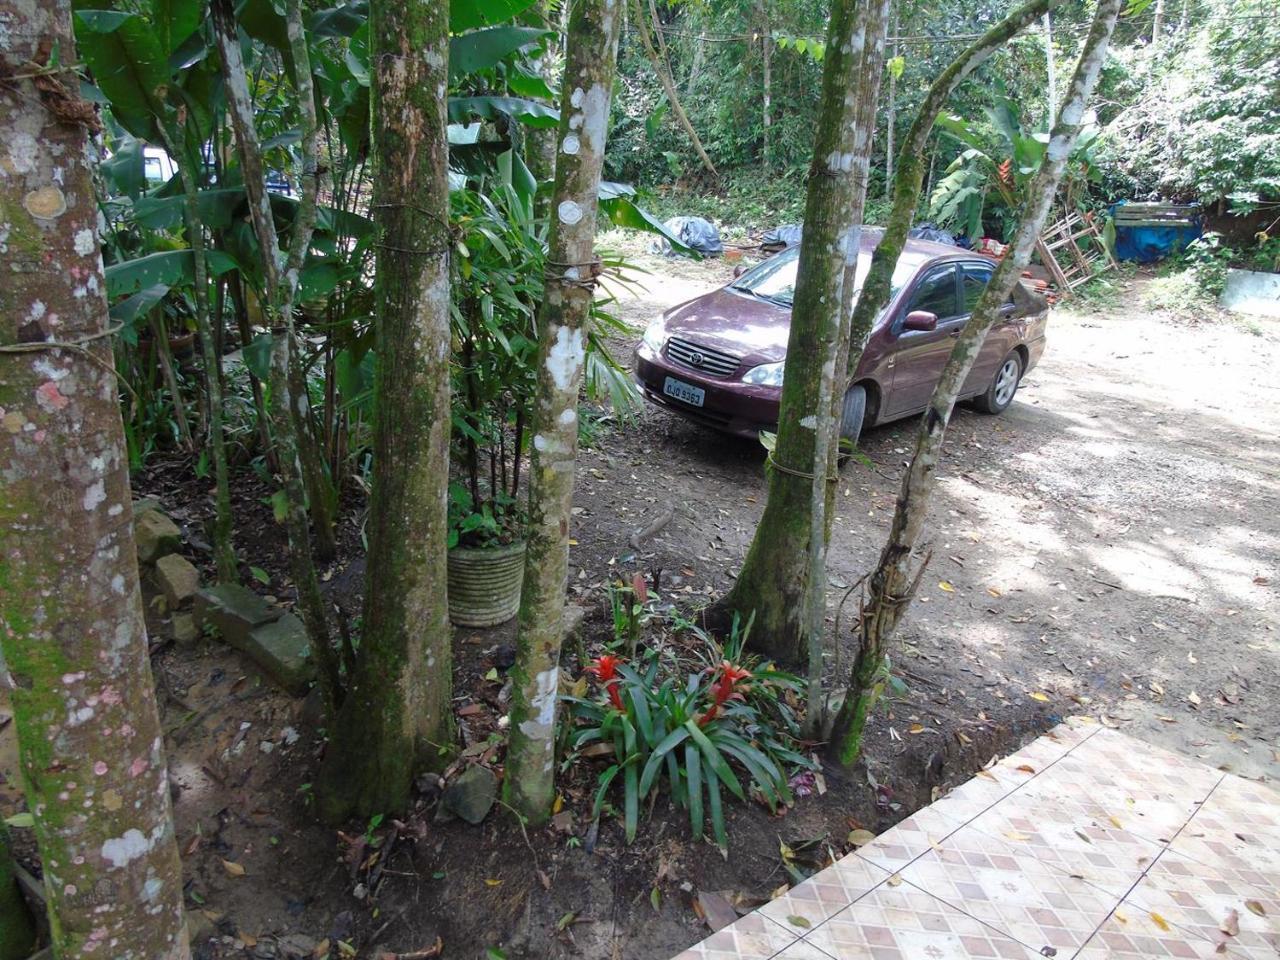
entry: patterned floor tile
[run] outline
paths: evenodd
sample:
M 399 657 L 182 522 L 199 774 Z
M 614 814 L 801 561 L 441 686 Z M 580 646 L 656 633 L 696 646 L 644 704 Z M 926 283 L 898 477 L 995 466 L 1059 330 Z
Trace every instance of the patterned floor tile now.
M 1133 905 L 1203 940 L 1217 944 L 1225 942 L 1246 951 L 1259 952 L 1272 957 L 1280 957 L 1280 883 L 1260 884 L 1256 883 L 1257 871 L 1236 869 L 1229 866 L 1212 866 L 1168 851 L 1159 858 L 1128 897 Z M 1237 930 L 1230 936 L 1223 931 Z
M 962 827 L 970 817 L 965 812 L 971 808 L 939 801 L 919 811 L 878 836 L 873 842 L 859 849 L 856 854 L 860 858 L 890 872 L 896 872 Z M 972 807 L 975 816 L 984 807 Z
M 837 960 L 968 960 L 975 957 L 984 960 L 1031 960 L 1040 956 L 1013 940 L 907 883 L 894 887 L 880 886 L 805 936 L 804 940 Z
M 972 828 L 964 828 L 901 871 L 902 879 L 1045 955 L 1069 957 L 1083 946 L 1120 899 L 1041 861 L 1035 849 L 997 840 Z
M 1088 799 L 1122 821 L 1124 829 L 1157 842 L 1168 843 L 1198 809 L 1224 775 L 1195 761 L 1160 749 L 1107 729 L 1101 729 L 1027 787 L 1027 792 L 1046 799 L 1078 797 Z
M 834 960 L 830 956 L 816 947 L 803 941 L 799 941 L 775 955 L 775 960 Z
M 1173 927 L 1166 931 L 1155 924 L 1139 910 L 1127 904 L 1121 904 L 1113 916 L 1109 918 L 1075 956 L 1075 960 L 1147 960 L 1154 957 L 1163 960 L 1254 960 L 1250 956 L 1231 946 L 1225 946 L 1220 953 L 1214 944 L 1189 937 L 1182 931 Z
M 1029 855 L 1036 862 L 1068 876 L 1080 878 L 1117 898 L 1123 896 L 1161 852 L 1162 845 L 1124 829 L 1124 818 L 1106 813 L 1106 808 L 1094 802 L 1083 785 L 1077 784 L 1073 791 L 1051 797 L 1030 790 L 1012 795 L 972 822 L 970 828 L 995 840 L 1007 843 Z
M 1257 874 L 1248 882 L 1264 885 L 1280 886 L 1280 794 L 1263 785 L 1228 775 L 1169 847 L 1176 852 L 1203 863 Z
M 785 894 L 760 908 L 759 912 L 800 935 L 844 909 L 890 876 L 889 871 L 853 856 L 848 856 L 792 888 Z
M 797 942 L 798 936 L 758 912 L 743 917 L 680 954 L 672 960 L 768 960 Z

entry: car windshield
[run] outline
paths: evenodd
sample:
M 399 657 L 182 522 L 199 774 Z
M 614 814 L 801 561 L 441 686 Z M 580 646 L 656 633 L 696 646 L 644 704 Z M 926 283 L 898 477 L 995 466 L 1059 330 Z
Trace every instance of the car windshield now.
M 785 306 L 792 306 L 798 267 L 799 249 L 798 244 L 782 251 L 741 276 L 731 284 L 730 288 Z M 919 268 L 918 260 L 905 258 L 899 258 L 891 281 L 892 293 L 896 294 L 911 278 Z M 871 263 L 871 253 L 864 251 L 859 256 L 857 268 L 857 281 L 860 289 Z

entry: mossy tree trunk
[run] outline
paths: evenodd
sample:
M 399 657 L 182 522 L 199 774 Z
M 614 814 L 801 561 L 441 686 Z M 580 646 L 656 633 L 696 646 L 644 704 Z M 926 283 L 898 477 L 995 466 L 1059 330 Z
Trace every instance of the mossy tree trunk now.
M 819 585 L 817 600 L 810 594 L 808 572 L 814 558 L 812 530 L 826 530 L 824 510 L 813 511 L 815 487 L 822 487 L 817 503 L 824 504 L 833 470 L 826 461 L 836 433 L 831 422 L 839 360 L 843 327 L 841 305 L 851 299 L 845 292 L 846 280 L 852 281 L 860 237 L 878 77 L 869 79 L 865 71 L 873 59 L 883 61 L 884 0 L 843 0 L 833 6 L 826 44 L 820 112 L 809 176 L 797 281 L 793 304 L 776 447 L 770 458 L 767 505 L 734 587 L 717 608 L 755 616 L 750 643 L 758 651 L 791 665 L 811 659 L 810 625 L 816 618 L 820 634 L 824 593 Z M 869 24 L 873 30 L 871 51 L 867 46 Z M 817 545 L 825 557 L 825 534 Z M 878 46 L 879 58 L 866 57 Z
M 31 914 L 15 878 L 7 828 L 0 820 L 0 960 L 27 960 L 33 950 L 36 940 L 36 929 Z
M 273 338 L 271 358 L 271 418 L 285 497 L 285 523 L 289 544 L 291 574 L 298 593 L 298 607 L 320 670 L 320 681 L 331 720 L 342 699 L 339 670 L 312 554 L 313 544 L 307 505 L 310 500 L 317 539 L 327 545 L 324 552 L 333 555 L 333 533 L 327 492 L 307 483 L 307 476 L 323 474 L 315 445 L 304 442 L 310 434 L 310 416 L 297 351 L 293 314 L 299 279 L 316 222 L 318 185 L 317 138 L 318 124 L 310 65 L 299 0 L 286 2 L 286 23 L 294 66 L 294 82 L 299 107 L 302 157 L 301 195 L 286 254 L 280 248 L 270 204 L 260 144 L 231 0 L 212 0 L 211 9 L 231 120 L 266 286 L 268 312 Z
M 512 672 L 514 683 L 504 792 L 512 808 L 531 822 L 540 823 L 548 817 L 554 792 L 554 739 L 563 615 L 567 582 L 570 517 L 578 436 L 577 406 L 584 365 L 584 334 L 600 264 L 594 254 L 594 234 L 623 0 L 577 0 L 570 14 L 549 244 L 544 295 L 538 311 L 539 344 L 536 394 L 532 417 L 528 547 L 518 624 L 518 652 Z
M 1069 155 L 1075 143 L 1120 10 L 1124 0 L 1099 0 L 1096 13 L 1051 135 L 1042 164 L 1029 187 L 1010 248 L 997 267 L 955 345 L 919 427 L 914 453 L 902 483 L 890 533 L 869 583 L 868 596 L 861 609 L 859 623 L 861 646 L 853 667 L 849 691 L 836 722 L 831 743 L 832 758 L 847 767 L 859 757 L 866 721 L 878 695 L 878 682 L 888 642 L 910 603 L 921 575 L 913 556 L 926 518 L 946 429 L 956 400 L 991 326 L 999 319 L 1002 305 L 1008 302 L 1028 261 L 1050 210 Z
M 55 955 L 62 960 L 186 960 L 190 956 L 182 900 L 182 873 L 174 837 L 166 764 L 149 660 L 134 541 L 126 449 L 112 358 L 91 164 L 96 149 L 84 124 L 69 117 L 92 117 L 73 71 L 54 65 L 38 87 L 31 75 L 48 66 L 53 49 L 60 65 L 77 63 L 70 0 L 0 0 L 0 76 L 26 75 L 0 88 L 0 235 L 6 238 L 0 260 L 0 474 L 5 489 L 0 499 L 0 643 L 19 741 L 21 778 L 41 855 Z
M 452 741 L 450 629 L 446 590 L 447 496 L 450 419 L 449 215 L 445 95 L 448 79 L 448 4 L 430 0 L 374 0 L 371 7 L 374 77 L 374 214 L 380 230 L 376 279 L 377 378 L 374 429 L 374 462 L 363 629 L 356 671 L 334 728 L 317 789 L 322 814 L 331 821 L 405 809 L 416 768 L 438 764 Z

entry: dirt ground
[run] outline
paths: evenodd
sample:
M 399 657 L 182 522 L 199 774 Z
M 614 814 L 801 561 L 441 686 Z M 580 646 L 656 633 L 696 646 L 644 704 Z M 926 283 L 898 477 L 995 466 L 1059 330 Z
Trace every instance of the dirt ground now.
M 990 419 L 962 409 L 953 420 L 927 535 L 935 556 L 892 659 L 909 688 L 870 728 L 866 761 L 849 779 L 826 770 L 826 792 L 802 798 L 784 817 L 736 803 L 729 815 L 730 856 L 690 840 L 683 815 L 659 805 L 631 848 L 613 821 L 591 828 L 588 811 L 594 770 L 577 770 L 562 785 L 568 817 L 527 834 L 498 810 L 481 827 L 435 821 L 428 796 L 402 820 L 350 825 L 343 835 L 320 826 L 311 815 L 309 784 L 324 743 L 311 707 L 266 687 L 239 657 L 216 641 L 182 649 L 160 644 L 153 659 L 169 746 L 177 825 L 198 958 L 273 957 L 339 955 L 344 941 L 366 958 L 424 950 L 441 938 L 445 958 L 613 958 L 663 960 L 709 932 L 692 905 L 697 894 L 717 890 L 746 909 L 785 882 L 780 842 L 814 865 L 844 850 L 850 828 L 881 830 L 1069 713 L 1082 715 L 1250 777 L 1280 778 L 1280 445 L 1280 325 L 1179 324 L 1139 309 L 1140 279 L 1119 309 L 1097 314 L 1060 307 L 1052 317 L 1048 351 L 1004 416 Z M 582 456 L 576 491 L 570 591 L 588 610 L 587 643 L 606 639 L 605 583 L 636 570 L 660 574 L 662 593 L 688 607 L 724 592 L 740 563 L 764 503 L 763 455 L 758 445 L 711 434 L 664 411 L 649 409 L 635 423 L 604 429 Z M 872 564 L 887 526 L 914 424 L 906 423 L 870 430 L 861 443 L 873 464 L 846 468 L 829 564 L 833 601 Z M 456 692 L 467 763 L 501 764 L 487 738 L 505 709 L 501 681 L 485 679 L 512 639 L 510 626 L 491 631 L 458 630 Z M 670 262 L 632 253 L 649 272 L 618 307 L 638 327 L 665 308 L 728 279 L 731 264 Z M 283 540 L 247 471 L 237 511 L 246 560 L 268 571 L 282 599 Z M 325 573 L 326 590 L 354 611 L 361 588 L 358 503 L 341 522 L 346 559 Z M 194 530 L 208 507 L 173 490 L 173 469 L 158 467 L 135 482 Z M 19 808 L 12 729 L 0 702 L 0 813 Z M 673 520 L 636 550 L 630 536 L 673 506 Z M 152 610 L 157 642 L 167 626 Z

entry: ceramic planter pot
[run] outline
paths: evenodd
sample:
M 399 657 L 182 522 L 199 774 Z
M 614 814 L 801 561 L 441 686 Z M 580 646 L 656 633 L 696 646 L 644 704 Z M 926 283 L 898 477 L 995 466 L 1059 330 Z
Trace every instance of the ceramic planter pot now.
M 457 625 L 471 627 L 493 626 L 510 620 L 518 611 L 522 586 L 526 545 L 523 540 L 507 545 L 492 547 L 456 547 L 448 551 L 448 602 L 451 621 Z

